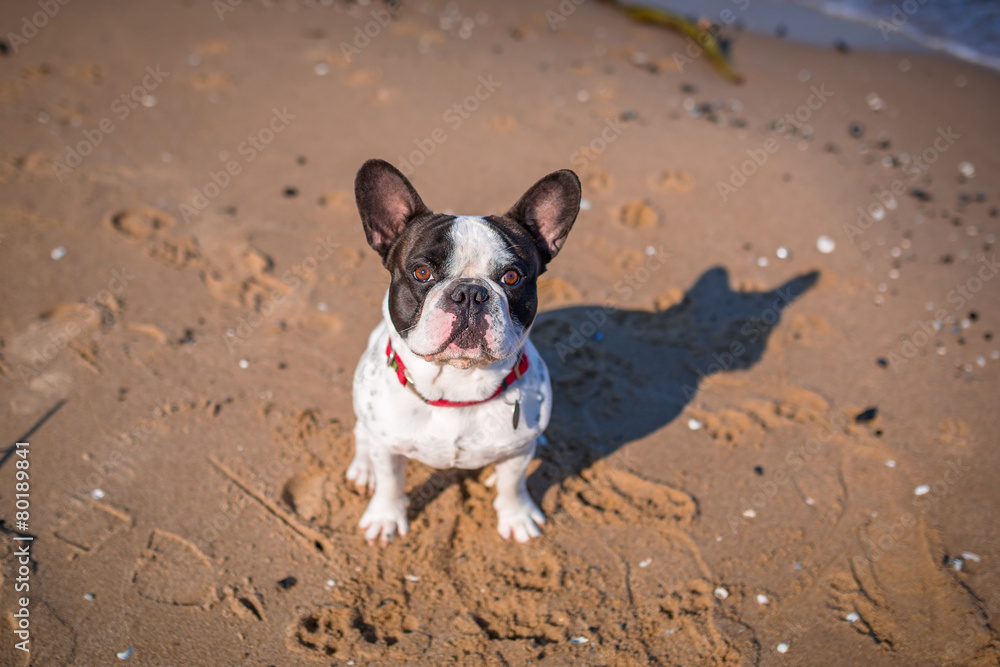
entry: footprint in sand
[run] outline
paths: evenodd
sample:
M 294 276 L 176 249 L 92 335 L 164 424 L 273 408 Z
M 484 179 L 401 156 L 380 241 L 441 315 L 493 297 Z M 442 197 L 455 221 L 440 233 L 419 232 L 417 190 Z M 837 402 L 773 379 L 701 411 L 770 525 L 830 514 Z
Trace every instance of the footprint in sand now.
M 332 511 L 338 511 L 343 504 L 336 496 L 327 493 L 327 484 L 332 483 L 334 472 L 317 465 L 313 465 L 290 478 L 285 484 L 282 493 L 282 499 L 301 517 L 306 520 L 324 524 Z
M 185 606 L 207 606 L 218 599 L 214 583 L 214 570 L 211 560 L 191 542 L 175 534 L 157 529 L 152 532 L 146 549 L 132 578 L 140 596 L 160 603 Z
M 0 664 L 10 667 L 26 667 L 30 665 L 66 665 L 77 664 L 75 659 L 77 644 L 76 633 L 52 608 L 46 601 L 32 597 L 30 609 L 31 628 L 44 628 L 44 640 L 38 641 L 33 631 L 30 643 L 30 653 L 15 648 L 15 644 L 22 641 L 13 631 L 20 625 L 10 610 L 0 614 Z
M 191 75 L 190 80 L 191 85 L 195 90 L 204 91 L 216 91 L 230 88 L 235 84 L 231 77 L 223 72 L 211 71 Z
M 687 172 L 682 170 L 667 170 L 649 175 L 646 180 L 647 187 L 654 192 L 675 192 L 684 193 L 691 192 L 695 186 L 695 180 L 693 176 Z
M 636 200 L 626 204 L 618 209 L 617 216 L 620 223 L 627 227 L 635 229 L 645 229 L 655 227 L 659 221 L 659 214 L 646 202 L 640 200 Z
M 861 543 L 880 546 L 869 551 L 860 545 L 847 570 L 836 574 L 830 584 L 830 609 L 840 621 L 853 614 L 852 629 L 866 635 L 905 664 L 940 664 L 983 665 L 1000 663 L 1000 655 L 983 610 L 967 588 L 941 565 L 942 548 L 937 534 L 921 516 L 907 527 L 900 520 L 889 529 L 877 530 L 871 525 L 860 528 Z
M 584 183 L 587 189 L 588 194 L 595 195 L 600 195 L 610 191 L 614 188 L 615 182 L 614 176 L 608 172 L 599 170 L 591 172 L 584 177 Z
M 12 615 L 21 609 L 17 599 L 25 594 L 0 596 L 0 665 L 15 667 L 26 667 L 30 664 L 37 665 L 67 665 L 76 664 L 75 655 L 77 644 L 77 634 L 36 591 L 36 587 L 32 585 L 30 593 L 29 616 L 31 633 L 30 652 L 21 651 L 14 646 L 24 639 L 13 633 L 20 628 L 20 620 Z M 14 591 L 14 583 L 17 576 L 18 559 L 14 551 L 21 543 L 8 539 L 0 541 L 0 582 L 5 590 Z M 43 633 L 35 634 L 37 629 L 43 629 Z M 39 635 L 45 637 L 40 642 Z
M 230 258 L 208 257 L 195 237 L 178 234 L 176 219 L 167 213 L 151 207 L 139 207 L 115 212 L 106 217 L 106 226 L 131 241 L 140 244 L 142 253 L 151 259 L 177 270 L 195 270 L 210 294 L 217 299 L 236 306 L 258 308 L 276 291 L 286 296 L 292 289 L 273 274 L 274 262 L 268 255 L 254 248 L 245 246 Z
M 92 502 L 81 512 L 63 521 L 62 525 L 55 531 L 55 537 L 72 547 L 71 559 L 83 553 L 94 553 L 112 536 L 129 528 L 133 525 L 132 517 L 124 511 L 100 502 Z
M 157 261 L 177 269 L 203 265 L 204 260 L 196 239 L 187 237 L 177 236 L 170 231 L 176 226 L 176 219 L 164 212 L 153 208 L 143 207 L 115 212 L 106 218 L 106 224 L 112 229 L 130 240 L 142 242 L 144 254 Z

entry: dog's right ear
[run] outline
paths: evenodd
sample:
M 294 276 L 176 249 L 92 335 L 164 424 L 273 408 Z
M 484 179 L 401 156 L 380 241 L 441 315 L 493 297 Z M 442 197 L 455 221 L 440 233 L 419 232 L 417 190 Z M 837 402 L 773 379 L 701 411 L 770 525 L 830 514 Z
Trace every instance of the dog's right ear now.
M 369 245 L 385 260 L 389 249 L 408 224 L 415 218 L 429 212 L 409 180 L 398 170 L 387 162 L 377 159 L 371 159 L 364 163 L 357 173 L 355 184 L 356 201 Z

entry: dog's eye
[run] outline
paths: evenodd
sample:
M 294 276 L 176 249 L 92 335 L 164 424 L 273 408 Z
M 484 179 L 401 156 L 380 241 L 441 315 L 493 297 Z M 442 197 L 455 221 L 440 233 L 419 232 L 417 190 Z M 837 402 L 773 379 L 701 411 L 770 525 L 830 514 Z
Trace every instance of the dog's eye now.
M 412 274 L 415 279 L 420 282 L 426 282 L 432 279 L 433 275 L 429 267 L 425 266 L 420 266 L 414 270 Z
M 516 270 L 510 269 L 503 275 L 501 279 L 504 284 L 508 286 L 514 286 L 518 284 L 521 280 L 521 276 Z

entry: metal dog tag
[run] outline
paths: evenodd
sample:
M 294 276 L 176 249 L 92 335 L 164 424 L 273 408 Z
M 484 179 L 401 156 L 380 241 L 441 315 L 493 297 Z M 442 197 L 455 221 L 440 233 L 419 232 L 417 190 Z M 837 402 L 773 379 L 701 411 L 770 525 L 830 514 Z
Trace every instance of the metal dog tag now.
M 514 404 L 513 410 L 512 421 L 513 429 L 515 430 L 518 428 L 520 416 L 520 401 L 516 400 Z

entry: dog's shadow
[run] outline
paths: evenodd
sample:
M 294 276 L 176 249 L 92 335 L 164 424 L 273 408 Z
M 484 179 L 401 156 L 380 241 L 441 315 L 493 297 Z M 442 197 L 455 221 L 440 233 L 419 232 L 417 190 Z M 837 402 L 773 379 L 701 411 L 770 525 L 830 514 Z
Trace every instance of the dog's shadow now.
M 702 379 L 716 373 L 749 368 L 762 358 L 770 335 L 780 323 L 783 309 L 815 285 L 820 275 L 814 271 L 795 277 L 774 290 L 763 292 L 740 292 L 730 289 L 728 272 L 720 266 L 707 270 L 676 305 L 662 311 L 624 310 L 612 306 L 583 305 L 539 313 L 530 336 L 548 365 L 553 386 L 554 403 L 546 438 L 549 445 L 537 448 L 542 463 L 528 478 L 530 494 L 540 502 L 550 488 L 624 446 L 671 423 L 697 392 Z M 474 471 L 438 471 L 409 494 L 411 520 L 449 485 L 478 474 Z
M 677 304 L 662 311 L 627 310 L 604 306 L 575 306 L 538 314 L 531 338 L 549 366 L 553 387 L 554 403 L 547 434 L 548 446 L 538 448 L 542 463 L 529 478 L 529 489 L 536 500 L 541 501 L 548 489 L 622 447 L 661 428 L 677 417 L 696 393 L 702 380 L 712 374 L 750 368 L 764 356 L 770 334 L 780 325 L 783 309 L 815 285 L 820 273 L 813 271 L 796 277 L 768 292 L 742 292 L 731 290 L 727 270 L 715 266 L 704 273 Z

